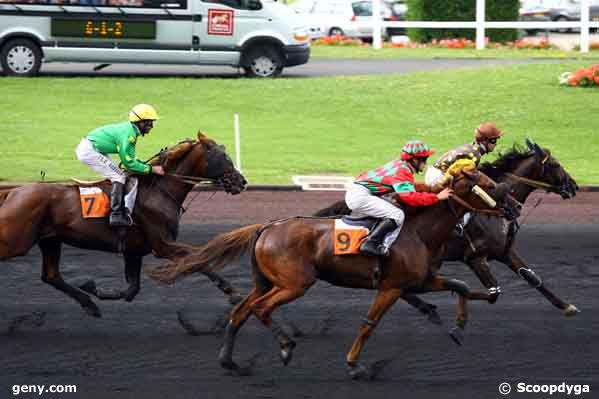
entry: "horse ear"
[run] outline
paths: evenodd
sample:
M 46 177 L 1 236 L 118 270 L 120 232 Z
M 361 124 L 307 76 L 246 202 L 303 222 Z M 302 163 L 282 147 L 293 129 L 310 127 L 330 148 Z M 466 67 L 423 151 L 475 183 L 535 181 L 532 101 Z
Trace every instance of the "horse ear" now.
M 534 143 L 534 151 L 536 155 L 537 156 L 542 159 L 543 158 L 545 157 L 545 153 L 541 147 L 538 144 Z
M 201 132 L 203 131 L 199 130 L 198 130 L 197 135 L 198 140 L 201 141 L 207 137 Z
M 536 144 L 531 139 L 527 138 L 526 139 L 526 144 L 528 148 L 532 153 L 533 151 L 534 153 Z

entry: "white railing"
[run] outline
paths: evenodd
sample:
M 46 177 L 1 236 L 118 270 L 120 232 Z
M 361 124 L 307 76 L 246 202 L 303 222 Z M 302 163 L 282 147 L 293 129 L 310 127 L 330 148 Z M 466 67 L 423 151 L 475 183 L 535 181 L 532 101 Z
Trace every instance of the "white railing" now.
M 386 28 L 390 27 L 399 28 L 467 28 L 476 29 L 476 50 L 483 50 L 485 47 L 485 30 L 490 28 L 527 29 L 580 28 L 580 52 L 585 53 L 589 52 L 589 32 L 590 28 L 599 28 L 599 21 L 589 21 L 590 12 L 589 9 L 590 5 L 589 0 L 581 0 L 581 6 L 580 21 L 560 21 L 534 22 L 522 21 L 518 22 L 508 21 L 497 21 L 495 22 L 485 21 L 485 0 L 476 0 L 476 20 L 474 21 L 443 22 L 433 21 L 383 21 L 380 17 L 380 4 L 377 0 L 373 2 L 373 15 L 372 22 L 373 34 L 373 48 L 378 49 L 382 48 L 382 43 L 381 28 Z

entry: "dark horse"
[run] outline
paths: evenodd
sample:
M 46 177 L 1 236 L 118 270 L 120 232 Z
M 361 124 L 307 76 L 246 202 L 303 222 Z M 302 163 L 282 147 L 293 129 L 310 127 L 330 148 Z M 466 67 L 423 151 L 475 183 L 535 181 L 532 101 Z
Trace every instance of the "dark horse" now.
M 352 288 L 373 289 L 372 274 L 378 260 L 364 255 L 334 255 L 333 246 L 334 220 L 329 218 L 311 218 L 297 217 L 264 224 L 252 225 L 218 236 L 179 262 L 171 262 L 151 271 L 150 276 L 156 280 L 169 283 L 186 274 L 208 270 L 213 271 L 229 264 L 250 248 L 254 281 L 253 289 L 232 311 L 225 333 L 225 341 L 219 355 L 220 364 L 226 369 L 239 370 L 232 357 L 236 333 L 252 313 L 275 334 L 281 349 L 280 354 L 284 365 L 290 361 L 295 343 L 271 318 L 271 313 L 278 307 L 302 296 L 319 278 L 334 285 Z M 350 352 L 346 358 L 353 378 L 368 377 L 369 371 L 357 362 L 363 344 L 385 313 L 403 293 L 452 290 L 460 294 L 460 315 L 466 320 L 466 302 L 470 293 L 468 286 L 463 282 L 434 275 L 430 267 L 442 255 L 443 245 L 449 238 L 456 223 L 470 207 L 499 214 L 500 210 L 490 210 L 484 201 L 471 191 L 476 184 L 489 191 L 506 214 L 518 215 L 518 211 L 504 201 L 509 187 L 505 184 L 496 186 L 484 173 L 465 173 L 453 183 L 454 194 L 453 198 L 418 212 L 408 219 L 399 237 L 392 247 L 389 256 L 383 259 L 383 269 L 377 294 Z
M 516 239 L 519 226 L 516 220 L 506 223 L 503 219 L 481 215 L 475 215 L 466 227 L 464 236 L 455 238 L 449 241 L 442 261 L 460 261 L 466 263 L 489 291 L 486 296 L 482 295 L 477 298 L 494 304 L 501 292 L 496 279 L 489 269 L 489 261 L 496 260 L 506 265 L 540 292 L 555 306 L 563 311 L 566 316 L 572 316 L 579 312 L 576 307 L 563 301 L 549 290 L 518 253 L 516 249 Z M 513 196 L 522 204 L 534 190 L 539 189 L 558 194 L 564 199 L 575 197 L 578 186 L 575 181 L 564 169 L 548 150 L 544 150 L 528 139 L 524 150 L 516 145 L 493 162 L 481 164 L 479 169 L 497 182 L 512 182 Z M 435 306 L 424 302 L 414 295 L 405 294 L 402 298 L 428 316 L 431 321 L 440 324 L 440 319 L 435 310 Z M 343 200 L 317 212 L 315 216 L 327 216 L 348 214 L 351 212 Z
M 214 180 L 222 185 L 227 192 L 237 194 L 244 190 L 247 181 L 234 167 L 224 148 L 198 132 L 198 140 L 186 140 L 167 150 L 162 151 L 149 162 L 154 165 L 161 163 L 166 172 L 166 176 L 150 175 L 138 176 L 138 199 L 133 214 L 134 224 L 123 239 L 108 224 L 108 218 L 83 219 L 78 186 L 65 184 L 37 183 L 14 187 L 0 193 L 0 259 L 4 260 L 25 254 L 37 243 L 43 256 L 42 280 L 75 299 L 90 315 L 98 317 L 102 314 L 85 290 L 101 299 L 124 299 L 130 302 L 140 290 L 140 273 L 143 257 L 151 252 L 159 257 L 171 258 L 185 254 L 188 247 L 174 242 L 177 237 L 180 216 L 184 199 L 200 177 Z M 125 264 L 125 277 L 129 285 L 127 289 L 120 292 L 98 290 L 92 280 L 78 288 L 64 281 L 59 272 L 62 243 L 81 248 L 111 252 L 123 252 Z M 218 282 L 223 290 L 230 294 L 232 290 L 217 274 L 209 274 L 209 278 Z M 106 186 L 111 183 L 105 181 L 100 184 Z

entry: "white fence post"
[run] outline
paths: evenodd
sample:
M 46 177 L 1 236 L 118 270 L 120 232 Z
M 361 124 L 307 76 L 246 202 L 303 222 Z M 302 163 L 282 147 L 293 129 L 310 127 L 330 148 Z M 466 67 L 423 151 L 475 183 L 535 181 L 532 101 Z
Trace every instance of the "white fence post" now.
M 381 25 L 381 7 L 380 0 L 372 0 L 372 17 L 373 21 L 372 25 L 373 33 L 373 48 L 378 49 L 382 49 Z
M 582 0 L 580 4 L 581 4 L 581 9 L 580 16 L 581 20 L 580 33 L 580 53 L 589 53 L 589 29 L 590 9 L 589 11 L 590 1 L 588 0 Z
M 240 145 L 240 133 L 239 114 L 236 113 L 234 116 L 234 121 L 235 139 L 236 161 L 236 166 L 237 170 L 241 173 L 242 171 L 241 166 Z
M 476 3 L 476 50 L 483 50 L 485 47 L 485 0 L 477 0 Z

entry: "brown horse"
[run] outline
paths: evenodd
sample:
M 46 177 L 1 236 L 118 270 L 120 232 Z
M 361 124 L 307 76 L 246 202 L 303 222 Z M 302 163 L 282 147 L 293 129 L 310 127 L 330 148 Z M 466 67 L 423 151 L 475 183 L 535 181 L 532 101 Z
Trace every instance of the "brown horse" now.
M 220 364 L 227 369 L 240 370 L 231 357 L 237 331 L 252 313 L 266 326 L 272 330 L 279 342 L 281 359 L 285 365 L 290 361 L 295 343 L 271 318 L 272 312 L 278 307 L 302 296 L 319 278 L 334 285 L 352 288 L 373 289 L 372 274 L 379 259 L 360 255 L 334 255 L 333 246 L 334 219 L 297 217 L 265 224 L 252 225 L 218 236 L 180 262 L 172 262 L 150 272 L 150 276 L 156 280 L 169 283 L 181 276 L 198 271 L 215 270 L 229 264 L 250 248 L 254 281 L 254 287 L 241 303 L 234 308 L 225 331 L 225 341 L 219 355 Z M 353 378 L 368 377 L 369 371 L 357 362 L 363 344 L 385 313 L 403 293 L 453 290 L 460 295 L 460 318 L 466 322 L 466 301 L 471 293 L 464 282 L 435 275 L 430 267 L 442 256 L 444 243 L 450 238 L 453 228 L 468 208 L 484 208 L 488 211 L 489 206 L 471 191 L 476 184 L 490 191 L 502 208 L 517 217 L 517 211 L 504 202 L 508 188 L 506 184 L 497 186 L 483 173 L 465 173 L 453 183 L 454 198 L 425 209 L 408 218 L 399 237 L 391 248 L 389 256 L 384 259 L 382 274 L 374 302 L 347 358 Z
M 134 225 L 122 237 L 108 225 L 108 218 L 87 219 L 83 218 L 78 186 L 65 184 L 41 183 L 23 185 L 0 193 L 0 259 L 4 260 L 17 256 L 24 256 L 36 243 L 40 247 L 43 259 L 42 280 L 73 298 L 92 316 L 100 317 L 100 311 L 87 293 L 91 293 L 101 299 L 124 299 L 130 302 L 140 290 L 140 273 L 143 257 L 151 252 L 160 257 L 172 258 L 187 253 L 188 246 L 175 243 L 184 199 L 200 177 L 210 179 L 222 185 L 227 192 L 237 194 L 243 191 L 247 182 L 235 168 L 223 148 L 199 132 L 197 140 L 186 140 L 167 150 L 162 151 L 149 162 L 154 165 L 161 164 L 166 172 L 166 176 L 150 175 L 138 176 L 138 198 L 133 215 Z M 125 276 L 129 286 L 125 291 L 99 290 L 91 280 L 78 288 L 64 282 L 59 270 L 62 243 L 81 248 L 123 253 L 125 264 Z M 208 277 L 217 282 L 223 290 L 230 294 L 232 289 L 213 272 Z M 110 182 L 103 182 L 105 188 Z
M 532 270 L 516 249 L 516 241 L 519 223 L 515 220 L 506 225 L 502 219 L 475 214 L 466 228 L 464 236 L 455 238 L 449 241 L 442 261 L 460 261 L 466 263 L 474 272 L 481 282 L 489 291 L 487 295 L 481 295 L 477 298 L 494 304 L 501 292 L 498 282 L 489 267 L 489 261 L 496 260 L 508 266 L 514 273 L 527 281 L 531 287 L 535 288 L 551 303 L 567 316 L 575 315 L 580 312 L 574 305 L 564 301 L 554 294 Z M 549 150 L 544 150 L 537 144 L 527 139 L 525 148 L 514 145 L 512 149 L 500 155 L 496 161 L 480 164 L 480 170 L 498 182 L 512 182 L 512 194 L 517 201 L 524 203 L 534 190 L 539 189 L 558 194 L 565 200 L 576 195 L 578 185 Z M 434 305 L 425 302 L 413 294 L 404 294 L 402 298 L 428 316 L 430 320 L 438 324 L 440 320 Z M 315 216 L 345 215 L 351 212 L 343 200 L 315 213 Z M 458 344 L 462 343 L 460 335 L 451 335 Z

